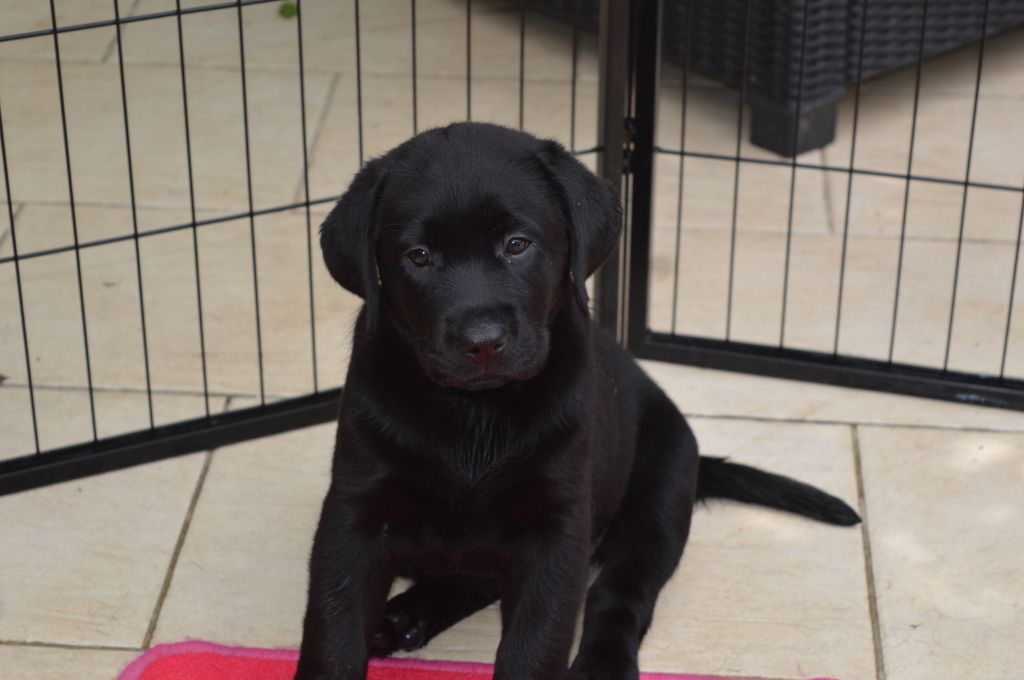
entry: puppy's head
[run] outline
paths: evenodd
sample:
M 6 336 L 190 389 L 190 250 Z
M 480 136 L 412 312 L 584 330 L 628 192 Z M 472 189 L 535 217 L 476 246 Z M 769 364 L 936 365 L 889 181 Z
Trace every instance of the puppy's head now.
M 564 306 L 572 304 L 587 310 L 585 282 L 612 250 L 621 229 L 621 211 L 610 189 L 558 144 L 494 125 L 464 123 L 424 132 L 364 167 L 321 227 L 321 245 L 329 272 L 343 287 L 365 299 L 368 331 L 373 337 L 380 313 L 411 344 L 424 374 L 438 384 L 464 389 L 490 389 L 538 375 L 547 361 L 551 323 Z

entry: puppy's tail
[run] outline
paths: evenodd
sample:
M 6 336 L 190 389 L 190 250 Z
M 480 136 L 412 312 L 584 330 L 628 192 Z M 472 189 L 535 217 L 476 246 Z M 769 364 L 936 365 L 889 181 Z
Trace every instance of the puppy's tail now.
M 697 492 L 697 499 L 721 498 L 770 507 L 802 515 L 812 519 L 836 525 L 851 526 L 860 523 L 861 518 L 851 507 L 841 500 L 805 483 L 719 458 L 700 456 Z

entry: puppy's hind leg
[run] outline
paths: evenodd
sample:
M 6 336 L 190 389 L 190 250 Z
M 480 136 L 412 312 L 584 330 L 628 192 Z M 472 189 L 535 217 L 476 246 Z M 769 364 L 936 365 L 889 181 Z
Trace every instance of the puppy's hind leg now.
M 371 641 L 371 654 L 378 656 L 387 656 L 399 650 L 408 651 L 421 647 L 434 637 L 458 622 L 494 602 L 498 598 L 490 592 L 465 587 L 456 580 L 447 578 L 435 579 L 424 578 L 416 582 L 405 591 L 390 599 L 387 603 L 383 622 Z
M 658 594 L 677 566 L 687 540 L 696 490 L 698 456 L 696 440 L 682 416 L 669 399 L 659 392 L 650 396 L 641 418 L 634 467 L 622 505 L 602 539 L 595 556 L 603 568 L 588 593 L 580 649 L 570 671 L 570 680 L 635 680 L 639 674 L 637 661 L 640 644 L 650 624 Z

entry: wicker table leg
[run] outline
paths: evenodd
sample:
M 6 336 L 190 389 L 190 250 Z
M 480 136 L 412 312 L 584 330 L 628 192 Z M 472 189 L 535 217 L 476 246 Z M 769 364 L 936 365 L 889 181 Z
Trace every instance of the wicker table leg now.
M 793 157 L 795 148 L 797 154 L 810 150 L 822 147 L 834 140 L 838 107 L 838 99 L 814 107 L 801 109 L 798 124 L 795 119 L 797 112 L 754 102 L 752 103 L 751 134 L 752 143 L 787 157 Z

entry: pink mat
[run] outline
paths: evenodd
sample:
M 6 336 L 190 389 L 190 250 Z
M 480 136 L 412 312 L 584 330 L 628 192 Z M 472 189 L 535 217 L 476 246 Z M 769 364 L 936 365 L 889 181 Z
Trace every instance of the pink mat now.
M 155 646 L 129 665 L 120 676 L 120 680 L 292 680 L 298 657 L 298 651 L 220 646 L 212 643 L 191 641 Z M 376 659 L 371 661 L 368 680 L 491 680 L 493 667 L 485 664 L 407 659 Z M 641 680 L 725 680 L 721 678 L 683 674 L 644 673 Z

